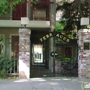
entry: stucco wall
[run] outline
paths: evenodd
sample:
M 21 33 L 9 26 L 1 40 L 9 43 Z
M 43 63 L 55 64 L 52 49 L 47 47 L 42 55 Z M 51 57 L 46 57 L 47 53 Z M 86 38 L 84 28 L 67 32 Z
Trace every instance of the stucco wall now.
M 0 34 L 18 34 L 18 32 L 19 28 L 13 29 L 15 28 L 0 28 Z

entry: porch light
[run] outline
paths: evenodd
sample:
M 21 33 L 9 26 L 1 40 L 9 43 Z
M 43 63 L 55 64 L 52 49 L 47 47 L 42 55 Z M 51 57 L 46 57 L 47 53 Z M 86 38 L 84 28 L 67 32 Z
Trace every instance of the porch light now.
M 82 16 L 80 23 L 80 25 L 89 25 L 89 18 L 83 17 Z
M 25 27 L 26 27 L 26 26 L 29 22 L 29 18 L 27 17 L 21 17 L 21 25 Z

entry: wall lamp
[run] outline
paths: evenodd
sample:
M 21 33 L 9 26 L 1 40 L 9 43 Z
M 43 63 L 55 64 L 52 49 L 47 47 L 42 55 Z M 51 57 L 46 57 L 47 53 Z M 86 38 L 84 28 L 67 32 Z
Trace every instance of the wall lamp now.
M 29 18 L 27 17 L 21 17 L 21 26 L 25 27 L 26 29 L 26 27 L 29 23 Z

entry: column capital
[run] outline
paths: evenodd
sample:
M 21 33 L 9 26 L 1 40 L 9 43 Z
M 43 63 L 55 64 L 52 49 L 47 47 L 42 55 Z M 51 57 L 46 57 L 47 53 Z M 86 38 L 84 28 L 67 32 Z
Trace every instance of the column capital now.
M 19 33 L 23 33 L 22 32 L 24 33 L 31 34 L 31 29 L 25 28 L 19 28 Z

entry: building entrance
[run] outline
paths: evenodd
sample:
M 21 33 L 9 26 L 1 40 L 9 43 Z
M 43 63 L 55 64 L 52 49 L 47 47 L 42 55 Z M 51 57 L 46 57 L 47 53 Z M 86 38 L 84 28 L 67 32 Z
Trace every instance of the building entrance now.
M 33 77 L 42 77 L 46 75 L 49 71 L 49 67 L 48 69 L 49 65 L 49 48 L 48 50 L 49 46 L 49 41 L 42 42 L 41 43 L 40 38 L 48 33 L 47 31 L 33 30 L 32 29 L 31 36 L 31 57 L 30 61 L 31 59 L 30 65 L 31 63 L 30 70 L 30 76 Z
M 50 46 L 49 41 L 51 39 L 43 40 L 45 35 L 47 38 L 47 36 L 49 32 L 45 33 L 46 32 L 35 31 L 37 32 L 33 32 L 31 36 L 31 45 L 32 43 L 31 48 L 32 48 L 31 53 L 32 53 L 31 56 L 31 77 L 41 77 L 45 76 L 50 77 L 54 75 L 55 73 L 56 77 L 57 75 L 60 76 L 77 76 L 77 72 L 78 68 L 77 65 L 78 67 L 77 60 L 77 41 L 75 40 L 71 40 L 68 42 L 66 42 L 60 39 L 59 41 L 56 37 L 55 40 L 55 49 L 58 55 L 57 56 L 56 58 L 55 56 L 55 66 L 52 67 L 53 66 L 50 67 L 51 64 L 49 59 L 50 55 L 50 51 L 49 51 L 50 49 L 49 44 Z M 52 68 L 54 67 L 55 68 L 55 72 L 54 74 L 53 71 L 52 72 L 50 68 L 53 67 Z M 50 61 L 53 62 L 53 59 Z M 56 34 L 57 36 L 60 34 Z M 53 38 L 53 37 L 54 36 L 50 37 Z M 50 33 L 49 35 L 51 35 Z M 41 42 L 42 41 L 44 42 Z

